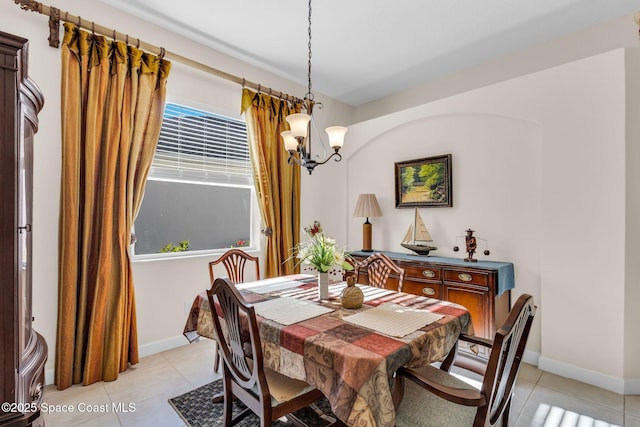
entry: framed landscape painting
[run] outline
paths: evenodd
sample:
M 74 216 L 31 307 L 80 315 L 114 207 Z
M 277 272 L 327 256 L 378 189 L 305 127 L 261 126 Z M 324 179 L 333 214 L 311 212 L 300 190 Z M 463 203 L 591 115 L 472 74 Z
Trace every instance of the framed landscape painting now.
M 452 177 L 451 154 L 399 162 L 395 162 L 395 199 L 397 208 L 410 207 L 452 207 Z

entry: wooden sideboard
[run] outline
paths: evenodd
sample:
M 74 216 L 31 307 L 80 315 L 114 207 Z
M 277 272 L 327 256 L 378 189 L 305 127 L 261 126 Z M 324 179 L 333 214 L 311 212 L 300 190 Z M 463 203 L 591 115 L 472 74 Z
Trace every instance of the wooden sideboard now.
M 505 321 L 510 309 L 510 289 L 514 287 L 514 269 L 512 263 L 487 261 L 465 262 L 461 259 L 431 256 L 423 256 L 392 252 L 383 252 L 405 271 L 403 292 L 454 302 L 467 308 L 470 312 L 476 336 L 493 339 L 495 332 Z M 356 251 L 350 254 L 359 263 L 374 252 Z M 390 276 L 386 287 L 397 290 L 397 277 Z

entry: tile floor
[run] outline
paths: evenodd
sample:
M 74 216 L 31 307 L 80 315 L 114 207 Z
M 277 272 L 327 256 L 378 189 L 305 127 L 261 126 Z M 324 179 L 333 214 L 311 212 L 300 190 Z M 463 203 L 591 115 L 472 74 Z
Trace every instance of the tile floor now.
M 63 391 L 57 391 L 53 385 L 45 388 L 45 422 L 47 427 L 93 426 L 98 427 L 127 426 L 182 427 L 184 423 L 168 403 L 168 399 L 207 383 L 217 378 L 212 369 L 214 350 L 212 341 L 204 339 L 197 343 L 191 344 L 143 358 L 139 364 L 120 375 L 117 381 L 94 384 L 90 386 L 77 385 Z M 520 372 L 512 408 L 510 425 L 518 427 L 532 426 L 547 427 L 640 427 L 640 396 L 624 396 L 555 375 L 543 372 L 530 365 L 524 365 Z M 75 412 L 69 412 L 66 408 L 73 408 Z

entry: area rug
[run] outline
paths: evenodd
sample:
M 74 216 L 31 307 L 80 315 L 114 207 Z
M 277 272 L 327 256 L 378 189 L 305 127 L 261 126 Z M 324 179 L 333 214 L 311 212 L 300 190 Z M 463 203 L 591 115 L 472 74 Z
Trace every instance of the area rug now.
M 212 398 L 215 394 L 222 391 L 223 385 L 220 379 L 168 400 L 170 404 L 189 427 L 223 427 L 223 403 L 213 403 Z M 295 412 L 296 416 L 311 427 L 324 427 L 332 423 L 335 417 L 331 411 L 329 402 L 323 398 L 315 404 L 317 411 L 308 407 Z M 254 414 L 250 414 L 235 426 L 250 427 L 259 425 L 259 418 Z M 233 405 L 233 415 L 240 414 L 246 407 L 240 402 L 236 401 Z M 275 422 L 271 426 L 286 427 L 294 425 L 282 419 Z

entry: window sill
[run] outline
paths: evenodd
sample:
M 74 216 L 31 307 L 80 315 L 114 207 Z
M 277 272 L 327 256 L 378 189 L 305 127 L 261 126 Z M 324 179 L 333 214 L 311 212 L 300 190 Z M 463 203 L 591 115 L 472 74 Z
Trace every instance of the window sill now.
M 210 258 L 214 257 L 217 258 L 232 248 L 227 248 L 227 249 L 191 251 L 173 253 L 157 254 L 135 255 L 131 258 L 132 263 L 156 262 L 182 260 L 196 258 Z M 256 256 L 260 256 L 262 252 L 258 249 L 253 247 L 242 247 L 241 249 L 251 255 Z

